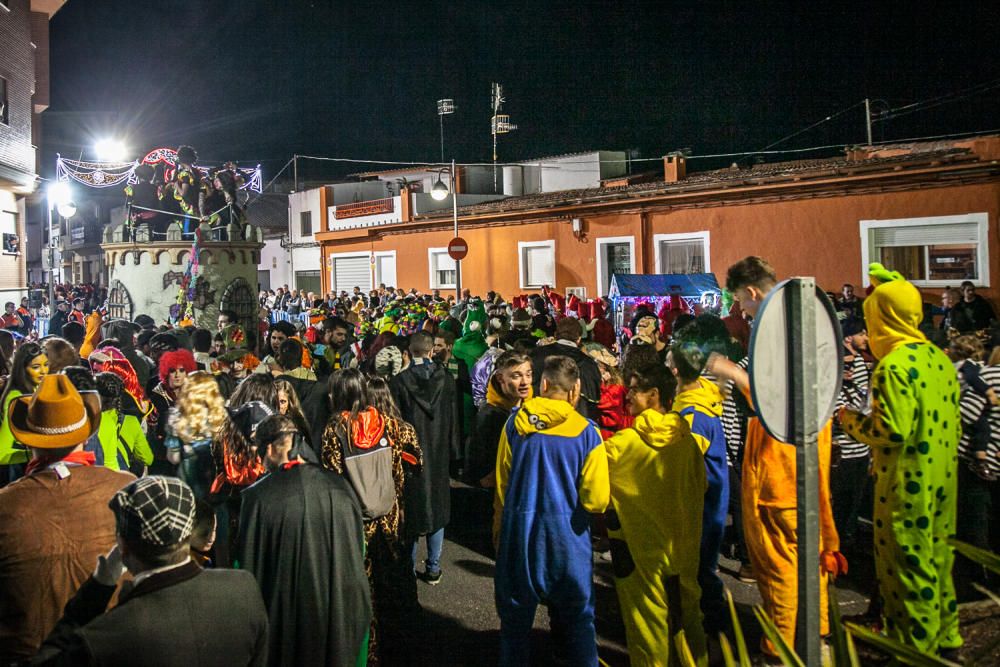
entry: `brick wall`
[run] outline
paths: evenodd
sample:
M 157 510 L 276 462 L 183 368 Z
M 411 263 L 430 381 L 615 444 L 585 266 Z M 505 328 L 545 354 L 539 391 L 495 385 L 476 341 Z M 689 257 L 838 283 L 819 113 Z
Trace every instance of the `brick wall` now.
M 22 171 L 35 172 L 34 153 L 32 146 L 32 97 L 35 81 L 34 49 L 32 45 L 30 0 L 8 0 L 9 11 L 0 8 L 0 75 L 7 80 L 8 98 L 8 125 L 0 124 L 0 163 Z

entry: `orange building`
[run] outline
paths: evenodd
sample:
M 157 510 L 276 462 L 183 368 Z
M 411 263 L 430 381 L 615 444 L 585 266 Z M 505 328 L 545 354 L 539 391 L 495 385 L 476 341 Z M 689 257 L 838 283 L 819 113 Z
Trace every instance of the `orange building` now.
M 612 272 L 663 273 L 715 272 L 722 282 L 727 266 L 750 253 L 767 257 L 780 276 L 813 275 L 827 290 L 838 291 L 842 283 L 866 284 L 866 263 L 878 260 L 902 271 L 918 285 L 933 292 L 970 278 L 994 302 L 1000 297 L 1000 134 L 966 139 L 855 148 L 840 157 L 767 164 L 688 174 L 684 156 L 668 156 L 657 179 L 627 176 L 602 180 L 599 187 L 517 196 L 458 207 L 459 234 L 469 243 L 469 255 L 461 264 L 461 285 L 481 295 L 491 288 L 506 296 L 537 291 L 546 283 L 561 292 L 572 290 L 589 298 L 606 294 Z M 454 234 L 450 208 L 417 215 L 405 208 L 399 222 L 366 222 L 365 216 L 351 217 L 349 229 L 337 224 L 335 207 L 330 206 L 315 235 L 321 251 L 323 290 L 351 290 L 348 280 L 367 286 L 383 281 L 404 288 L 452 290 L 455 286 L 455 266 L 444 250 Z M 393 266 L 392 280 L 379 280 L 382 263 Z

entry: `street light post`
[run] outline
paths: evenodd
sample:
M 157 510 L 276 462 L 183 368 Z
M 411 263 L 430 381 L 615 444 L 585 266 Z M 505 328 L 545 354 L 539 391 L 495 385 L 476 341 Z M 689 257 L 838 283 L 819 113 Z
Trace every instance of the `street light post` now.
M 55 269 L 55 238 L 53 232 L 53 221 L 52 210 L 56 209 L 61 218 L 67 219 L 72 217 L 76 212 L 77 208 L 72 199 L 72 194 L 67 183 L 59 181 L 52 184 L 48 189 L 46 195 L 49 244 L 49 301 L 50 315 L 55 306 L 54 295 Z
M 451 160 L 451 186 L 453 205 L 454 238 L 458 238 L 459 234 L 458 226 L 457 203 L 456 170 L 455 159 Z M 461 300 L 461 266 L 462 260 L 456 260 L 456 304 Z

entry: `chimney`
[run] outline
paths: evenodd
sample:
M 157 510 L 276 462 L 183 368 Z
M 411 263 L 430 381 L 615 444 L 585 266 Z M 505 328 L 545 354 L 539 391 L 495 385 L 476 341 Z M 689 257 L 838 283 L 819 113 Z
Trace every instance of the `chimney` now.
M 411 194 L 409 186 L 405 184 L 400 187 L 400 222 L 411 222 L 413 218 Z
M 686 178 L 686 161 L 683 155 L 679 154 L 672 154 L 664 157 L 664 180 L 668 183 L 673 183 L 681 181 Z

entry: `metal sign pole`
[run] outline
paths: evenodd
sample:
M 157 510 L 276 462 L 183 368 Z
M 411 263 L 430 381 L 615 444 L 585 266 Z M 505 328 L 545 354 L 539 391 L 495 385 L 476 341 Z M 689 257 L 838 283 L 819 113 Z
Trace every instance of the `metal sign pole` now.
M 820 639 L 819 520 L 819 473 L 818 440 L 819 423 L 815 278 L 804 277 L 791 280 L 786 301 L 789 336 L 789 381 L 790 391 L 789 429 L 796 447 L 798 575 L 798 606 L 795 649 L 806 666 L 812 667 L 821 665 Z

